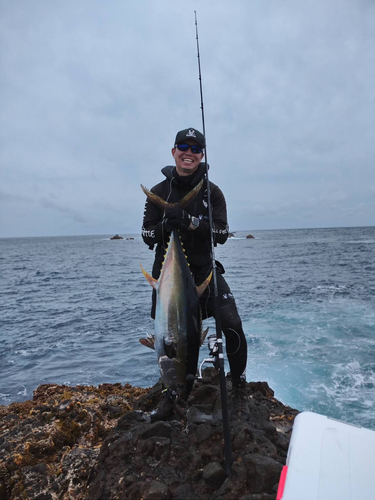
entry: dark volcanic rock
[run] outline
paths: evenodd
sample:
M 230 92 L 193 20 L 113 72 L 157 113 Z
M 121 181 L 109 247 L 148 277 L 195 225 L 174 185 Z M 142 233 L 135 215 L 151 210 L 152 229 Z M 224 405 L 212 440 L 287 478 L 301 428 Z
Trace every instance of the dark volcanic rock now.
M 158 481 L 152 481 L 149 486 L 146 490 L 143 496 L 144 500 L 167 500 L 169 497 L 168 491 L 168 487 L 163 483 Z
M 150 424 L 142 407 L 149 412 L 156 406 L 161 397 L 161 388 L 149 392 L 153 394 L 138 400 L 138 412 L 131 412 L 124 416 L 105 441 L 88 483 L 88 500 L 113 500 L 118 498 L 177 499 L 261 499 L 275 499 L 281 469 L 285 462 L 292 422 L 298 412 L 281 404 L 273 396 L 273 392 L 265 382 L 247 383 L 248 405 L 251 414 L 246 421 L 231 422 L 231 433 L 233 460 L 230 478 L 226 478 L 222 425 L 221 419 L 216 417 L 220 396 L 216 373 L 213 369 L 205 369 L 203 381 L 196 382 L 185 410 L 186 418 L 182 419 L 178 414 L 171 415 L 167 421 Z M 230 397 L 231 385 L 228 379 L 228 392 Z M 277 422 L 285 421 L 280 427 Z
M 204 468 L 203 473 L 203 478 L 207 485 L 218 488 L 223 482 L 226 478 L 226 474 L 222 466 L 217 462 L 211 462 Z
M 158 404 L 162 396 L 162 387 L 159 381 L 152 389 L 133 388 L 128 384 L 104 384 L 98 387 L 69 387 L 50 384 L 41 386 L 35 391 L 33 400 L 0 408 L 0 500 L 34 499 L 43 500 L 113 500 L 123 499 L 172 500 L 179 499 L 200 500 L 217 499 L 268 500 L 275 499 L 280 472 L 285 462 L 293 420 L 298 412 L 277 401 L 266 382 L 247 383 L 249 418 L 245 421 L 235 421 L 230 424 L 233 459 L 230 476 L 226 478 L 219 383 L 217 373 L 212 367 L 203 371 L 203 379 L 195 384 L 183 413 L 170 415 L 168 421 L 151 423 L 149 414 Z M 231 383 L 228 376 L 228 396 L 230 401 Z

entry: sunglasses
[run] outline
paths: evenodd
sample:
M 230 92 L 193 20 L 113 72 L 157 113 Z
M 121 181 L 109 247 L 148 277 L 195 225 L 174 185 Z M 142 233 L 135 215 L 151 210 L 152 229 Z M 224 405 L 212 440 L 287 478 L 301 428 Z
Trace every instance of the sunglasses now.
M 185 143 L 181 143 L 174 146 L 180 151 L 185 152 L 187 152 L 190 148 L 193 154 L 198 154 L 202 153 L 203 149 L 201 146 L 197 145 L 190 145 Z

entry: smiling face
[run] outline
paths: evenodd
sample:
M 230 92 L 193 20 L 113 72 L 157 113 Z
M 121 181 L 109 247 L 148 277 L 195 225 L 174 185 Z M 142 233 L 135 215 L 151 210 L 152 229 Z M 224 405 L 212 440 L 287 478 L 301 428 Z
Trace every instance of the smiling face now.
M 176 146 L 175 148 L 172 148 L 172 155 L 175 160 L 177 173 L 181 176 L 187 176 L 193 174 L 197 169 L 204 156 L 203 152 L 196 154 L 192 153 L 191 149 L 185 152 L 179 151 Z M 189 140 L 184 140 L 184 143 L 191 145 L 195 144 L 199 145 L 196 141 L 188 139 Z

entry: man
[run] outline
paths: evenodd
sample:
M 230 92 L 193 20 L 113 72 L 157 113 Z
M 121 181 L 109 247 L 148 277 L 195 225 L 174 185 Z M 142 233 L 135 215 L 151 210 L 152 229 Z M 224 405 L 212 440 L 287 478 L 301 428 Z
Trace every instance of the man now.
M 195 282 L 198 286 L 208 277 L 212 269 L 211 239 L 208 215 L 207 190 L 207 181 L 205 180 L 202 188 L 191 202 L 184 209 L 175 208 L 164 211 L 158 207 L 150 200 L 146 200 L 142 231 L 143 240 L 152 250 L 156 244 L 155 259 L 152 272 L 152 277 L 158 280 L 165 252 L 171 231 L 177 226 Z M 152 192 L 170 203 L 176 203 L 195 187 L 205 177 L 206 167 L 202 161 L 204 156 L 205 140 L 204 135 L 192 127 L 178 132 L 172 150 L 175 166 L 167 166 L 161 170 L 166 179 L 152 188 Z M 242 418 L 247 415 L 246 398 L 246 379 L 247 345 L 241 322 L 232 293 L 223 276 L 224 267 L 217 261 L 217 279 L 219 299 L 219 310 L 222 328 L 226 338 L 226 350 L 230 366 L 233 386 L 232 395 L 232 418 Z M 210 197 L 212 208 L 214 244 L 224 244 L 228 237 L 227 209 L 224 196 L 218 186 L 210 181 Z M 203 319 L 215 316 L 213 279 L 200 299 Z M 172 405 L 167 398 L 152 416 L 153 421 L 167 418 L 173 409 Z M 155 319 L 155 291 L 153 291 L 153 301 L 151 315 Z

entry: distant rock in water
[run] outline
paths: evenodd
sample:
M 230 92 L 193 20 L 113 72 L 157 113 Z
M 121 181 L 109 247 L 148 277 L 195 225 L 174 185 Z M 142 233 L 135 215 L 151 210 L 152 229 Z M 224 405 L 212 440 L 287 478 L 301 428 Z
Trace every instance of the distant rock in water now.
M 109 239 L 114 240 L 121 240 L 124 238 L 122 237 L 117 234 Z
M 278 401 L 266 382 L 249 382 L 246 387 L 247 403 L 250 414 L 247 421 L 232 421 L 231 430 L 233 461 L 231 478 L 225 478 L 220 394 L 218 374 L 212 367 L 203 371 L 203 379 L 196 382 L 182 416 L 171 415 L 167 421 L 151 423 L 149 414 L 157 405 L 162 397 L 162 387 L 159 381 L 152 389 L 135 388 L 128 384 L 103 384 L 98 387 L 79 386 L 72 387 L 49 384 L 40 386 L 34 393 L 33 400 L 0 407 L 0 498 L 6 500 L 33 498 L 62 500 L 68 497 L 77 500 L 112 500 L 120 498 L 169 499 L 222 499 L 245 498 L 268 500 L 275 499 L 281 469 L 285 463 L 293 421 L 298 412 Z M 228 396 L 230 402 L 231 382 L 228 375 Z
M 127 237 L 126 240 L 134 240 L 134 237 Z
M 235 237 L 235 233 L 229 232 L 228 235 L 229 238 L 231 238 Z
M 246 239 L 254 239 L 254 236 L 250 234 L 246 236 Z

